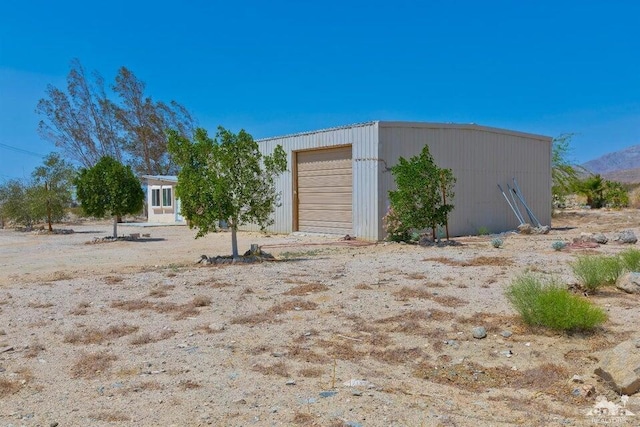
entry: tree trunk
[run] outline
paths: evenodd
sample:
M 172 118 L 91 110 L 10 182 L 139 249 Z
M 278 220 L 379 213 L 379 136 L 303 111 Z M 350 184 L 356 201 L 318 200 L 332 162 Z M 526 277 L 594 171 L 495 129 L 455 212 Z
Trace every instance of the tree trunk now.
M 46 206 L 47 216 L 48 228 L 49 232 L 53 232 L 52 224 L 51 209 L 51 202 L 49 196 L 49 188 L 47 182 L 46 183 L 45 181 L 44 186 L 46 201 Z
M 116 216 L 114 216 L 113 229 L 113 237 L 114 239 L 117 238 L 117 231 L 118 217 Z
M 232 257 L 235 259 L 239 257 L 238 251 L 237 234 L 237 228 L 234 222 L 231 226 L 232 247 Z

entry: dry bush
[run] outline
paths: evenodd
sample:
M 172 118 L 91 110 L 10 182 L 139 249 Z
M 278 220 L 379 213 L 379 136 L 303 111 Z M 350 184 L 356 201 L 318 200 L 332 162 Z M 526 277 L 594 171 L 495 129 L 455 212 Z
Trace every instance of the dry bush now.
M 82 315 L 86 315 L 88 313 L 88 309 L 91 305 L 90 303 L 86 301 L 81 301 L 83 302 L 78 303 L 76 307 L 69 312 L 69 314 L 74 315 L 78 315 L 78 316 Z
M 381 362 L 394 365 L 409 363 L 416 361 L 416 360 L 425 358 L 425 355 L 420 348 L 395 348 L 393 349 L 389 349 L 379 350 L 375 349 L 371 351 L 369 355 L 373 358 Z
M 490 332 L 497 333 L 508 327 L 513 327 L 513 325 L 521 325 L 522 323 L 517 315 L 505 315 L 483 312 L 477 312 L 470 316 L 457 316 L 456 321 L 465 325 L 483 325 L 489 333 Z
M 136 300 L 114 301 L 110 304 L 112 308 L 116 308 L 127 311 L 150 310 L 154 310 L 155 304 L 149 301 L 143 300 Z
M 73 279 L 73 275 L 71 273 L 64 271 L 57 271 L 53 273 L 53 277 L 50 279 L 53 281 L 57 281 L 68 280 Z
M 437 295 L 432 298 L 433 301 L 439 304 L 447 307 L 456 308 L 464 306 L 468 304 L 468 301 L 462 299 L 454 296 L 441 295 Z
M 372 290 L 373 288 L 367 284 L 363 283 L 362 283 L 355 285 L 355 287 L 353 288 L 360 290 Z
M 19 381 L 9 380 L 4 378 L 0 378 L 0 398 L 13 394 L 19 391 L 21 388 Z
M 159 298 L 163 298 L 167 296 L 168 296 L 168 291 L 174 289 L 174 285 L 162 285 L 160 286 L 154 287 L 154 288 L 150 290 L 149 295 L 150 297 Z
M 119 338 L 123 336 L 131 334 L 137 331 L 139 327 L 123 323 L 118 325 L 114 325 L 102 330 L 95 328 L 89 328 L 68 333 L 64 336 L 64 342 L 74 344 L 100 344 L 107 341 Z
M 521 371 L 521 375 L 515 376 L 509 385 L 514 388 L 524 388 L 536 390 L 545 390 L 550 389 L 560 385 L 560 383 L 567 380 L 569 373 L 566 368 L 556 364 L 550 363 L 546 363 L 537 367 Z
M 509 266 L 513 264 L 513 261 L 510 259 L 502 257 L 494 257 L 481 256 L 468 260 L 456 260 L 444 257 L 438 257 L 426 258 L 422 261 L 432 261 L 451 266 L 467 267 L 472 266 Z
M 368 354 L 364 351 L 354 348 L 354 342 L 345 340 L 339 341 L 329 341 L 321 339 L 316 342 L 320 347 L 324 348 L 328 355 L 334 359 L 352 361 L 360 361 Z
M 306 368 L 304 368 L 298 371 L 298 374 L 303 377 L 308 378 L 317 378 L 321 377 L 324 373 L 324 370 L 320 368 L 310 367 Z
M 37 341 L 31 343 L 28 347 L 28 349 L 25 354 L 25 357 L 30 358 L 36 358 L 41 352 L 46 350 L 44 346 L 44 345 Z
M 214 280 L 212 281 L 201 281 L 195 284 L 197 286 L 205 286 L 210 287 L 214 289 L 221 289 L 219 288 L 229 287 L 233 286 L 233 284 L 225 282 L 221 282 Z
M 269 309 L 271 311 L 276 314 L 281 314 L 287 312 L 287 311 L 314 310 L 317 308 L 317 304 L 313 302 L 307 301 L 299 298 L 295 298 L 297 299 L 290 300 L 274 306 Z
M 33 308 L 39 309 L 40 308 L 49 308 L 53 306 L 54 306 L 54 304 L 49 302 L 44 302 L 32 301 L 28 303 L 28 307 Z
M 241 292 L 241 295 L 246 295 L 253 294 L 255 293 L 252 288 L 246 287 L 248 288 L 244 288 Z
M 103 279 L 106 284 L 111 285 L 117 284 L 123 282 L 124 279 L 122 277 L 118 276 L 105 276 Z
M 203 324 L 199 326 L 195 329 L 198 330 L 205 332 L 203 333 L 211 334 L 220 333 L 224 331 L 226 326 L 222 326 L 217 328 L 212 327 L 211 324 Z
M 453 319 L 455 317 L 454 313 L 449 312 L 436 309 L 429 310 L 412 310 L 404 311 L 403 313 L 389 317 L 376 320 L 375 323 L 388 323 L 392 322 L 415 321 L 445 321 Z
M 294 296 L 304 296 L 310 294 L 326 291 L 330 288 L 324 284 L 316 283 L 310 283 L 306 284 L 303 284 L 295 287 L 283 293 L 283 295 Z
M 307 347 L 303 347 L 299 345 L 293 345 L 288 347 L 287 357 L 299 360 L 309 363 L 324 364 L 329 363 L 331 359 L 325 355 L 318 353 L 311 349 Z
M 188 390 L 197 389 L 202 387 L 198 382 L 191 380 L 183 380 L 178 383 L 178 387 L 184 391 Z
M 273 348 L 264 344 L 262 344 L 257 346 L 253 347 L 248 350 L 248 354 L 255 355 L 263 354 L 264 353 L 271 352 Z
M 459 298 L 454 296 L 434 295 L 434 293 L 426 290 L 404 286 L 399 290 L 392 293 L 400 301 L 405 301 L 411 298 L 424 299 L 431 300 L 445 306 L 454 308 L 466 305 L 468 304 L 468 302 Z
M 99 412 L 95 414 L 89 415 L 89 418 L 97 421 L 110 422 L 126 422 L 132 420 L 129 416 L 121 412 L 117 411 L 112 412 L 108 412 L 102 411 L 104 412 Z
M 253 325 L 261 323 L 273 323 L 278 320 L 276 316 L 289 311 L 314 310 L 317 308 L 317 304 L 313 302 L 303 300 L 299 298 L 297 298 L 273 306 L 266 311 L 261 313 L 257 313 L 249 315 L 234 317 L 231 321 L 232 324 L 246 324 Z
M 410 279 L 416 280 L 420 280 L 425 279 L 428 277 L 421 273 L 414 273 L 416 272 L 407 274 L 406 273 L 406 277 Z
M 199 296 L 195 296 L 192 300 L 190 304 L 195 307 L 205 307 L 211 305 L 212 301 L 211 297 L 200 295 Z
M 153 335 L 149 333 L 144 333 L 136 336 L 131 339 L 130 343 L 133 345 L 141 345 L 158 342 L 166 339 L 170 338 L 176 334 L 176 332 L 172 330 L 162 330 L 159 334 Z
M 309 413 L 296 412 L 293 417 L 292 422 L 293 424 L 306 427 L 318 427 L 321 425 L 315 422 L 316 416 Z
M 175 314 L 173 318 L 176 320 L 184 320 L 184 319 L 196 317 L 199 313 L 199 312 L 196 307 L 189 305 L 185 305 L 183 306 L 182 306 L 179 312 Z
M 117 360 L 117 356 L 104 352 L 99 352 L 97 353 L 82 353 L 75 362 L 71 368 L 71 373 L 73 378 L 93 378 L 107 371 L 111 368 L 113 361 Z
M 281 361 L 271 365 L 266 365 L 257 364 L 252 367 L 252 370 L 258 372 L 262 373 L 264 375 L 275 375 L 283 377 L 289 377 L 289 373 L 287 365 L 284 361 Z
M 131 387 L 132 391 L 136 392 L 145 391 L 160 390 L 165 389 L 163 385 L 157 381 L 143 381 L 136 385 Z

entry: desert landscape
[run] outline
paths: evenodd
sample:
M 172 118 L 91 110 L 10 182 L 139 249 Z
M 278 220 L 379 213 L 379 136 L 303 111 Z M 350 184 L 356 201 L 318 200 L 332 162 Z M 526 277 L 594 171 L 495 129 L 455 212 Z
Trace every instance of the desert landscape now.
M 435 247 L 341 239 L 328 236 L 239 234 L 241 251 L 255 243 L 276 258 L 272 261 L 216 265 L 195 264 L 203 256 L 229 255 L 229 233 L 210 234 L 195 241 L 195 231 L 182 226 L 143 228 L 121 223 L 118 232 L 150 234 L 133 241 L 91 243 L 111 232 L 109 222 L 87 222 L 56 227 L 75 230 L 72 234 L 41 234 L 0 229 L 0 426 L 170 425 L 261 426 L 583 426 L 599 421 L 587 415 L 601 396 L 618 403 L 621 397 L 594 373 L 605 351 L 639 336 L 638 296 L 609 287 L 587 298 L 606 311 L 610 319 L 593 333 L 561 333 L 525 326 L 503 294 L 512 279 L 525 272 L 556 278 L 569 286 L 577 283 L 569 264 L 579 253 L 615 254 L 630 246 L 612 242 L 592 248 L 552 249 L 554 241 L 570 242 L 582 233 L 632 231 L 640 235 L 640 213 L 636 210 L 599 211 L 576 210 L 558 213 L 548 234 L 524 235 L 512 232 L 499 235 L 503 246 L 494 249 L 491 235 L 454 238 L 456 245 Z M 640 398 L 632 394 L 624 406 L 640 415 Z M 616 425 L 637 425 L 639 415 L 614 418 Z M 475 327 L 487 330 L 484 339 L 474 338 Z

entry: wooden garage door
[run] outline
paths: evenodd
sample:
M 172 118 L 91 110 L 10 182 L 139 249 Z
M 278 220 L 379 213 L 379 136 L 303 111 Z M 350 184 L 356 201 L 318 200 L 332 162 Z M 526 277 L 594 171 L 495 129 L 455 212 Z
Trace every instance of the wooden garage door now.
M 302 152 L 297 153 L 297 207 L 298 231 L 338 234 L 352 234 L 352 165 L 351 146 Z

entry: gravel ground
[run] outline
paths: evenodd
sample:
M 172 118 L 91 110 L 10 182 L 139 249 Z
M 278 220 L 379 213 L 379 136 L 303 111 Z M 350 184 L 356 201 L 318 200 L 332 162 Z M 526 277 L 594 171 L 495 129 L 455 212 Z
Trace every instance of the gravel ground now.
M 277 260 L 256 264 L 204 266 L 193 263 L 203 255 L 227 255 L 231 246 L 228 232 L 193 240 L 195 232 L 185 227 L 119 227 L 120 233 L 150 233 L 150 237 L 133 241 L 87 244 L 110 232 L 110 223 L 71 224 L 74 234 L 48 236 L 0 229 L 0 426 L 203 425 L 228 426 L 530 426 L 591 425 L 586 414 L 599 394 L 616 401 L 616 395 L 593 374 L 599 351 L 638 337 L 639 298 L 611 289 L 589 298 L 608 311 L 610 319 L 598 333 L 568 335 L 530 329 L 521 323 L 502 294 L 512 279 L 525 271 L 556 277 L 568 284 L 575 283 L 568 263 L 584 250 L 553 251 L 551 244 L 557 240 L 569 241 L 583 232 L 611 233 L 630 228 L 640 235 L 638 211 L 568 212 L 556 219 L 549 235 L 502 234 L 503 248 L 491 247 L 492 236 L 458 238 L 459 245 L 439 248 L 339 240 L 334 237 L 240 233 L 240 248 L 258 243 Z M 573 396 L 572 376 L 579 375 L 597 391 L 589 397 Z M 611 243 L 587 251 L 616 254 L 625 247 Z M 640 414 L 640 399 L 632 395 L 627 407 Z M 486 328 L 486 339 L 473 338 L 474 327 Z

